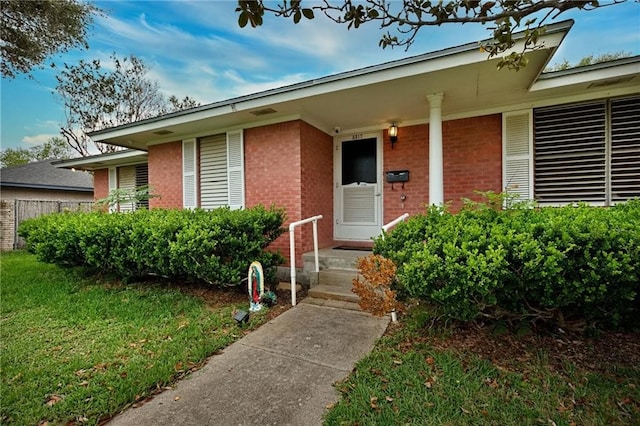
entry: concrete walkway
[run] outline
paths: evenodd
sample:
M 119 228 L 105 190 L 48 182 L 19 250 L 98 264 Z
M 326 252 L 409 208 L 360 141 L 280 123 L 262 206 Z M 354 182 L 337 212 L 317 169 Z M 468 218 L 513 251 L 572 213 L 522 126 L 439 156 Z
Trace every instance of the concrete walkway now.
M 337 401 L 338 395 L 333 385 L 351 372 L 356 362 L 371 350 L 375 342 L 385 331 L 389 321 L 387 317 L 377 318 L 361 312 L 301 303 L 231 345 L 219 355 L 213 356 L 202 369 L 178 383 L 175 389 L 161 393 L 139 408 L 131 408 L 111 420 L 109 426 L 155 425 L 320 425 L 327 405 Z

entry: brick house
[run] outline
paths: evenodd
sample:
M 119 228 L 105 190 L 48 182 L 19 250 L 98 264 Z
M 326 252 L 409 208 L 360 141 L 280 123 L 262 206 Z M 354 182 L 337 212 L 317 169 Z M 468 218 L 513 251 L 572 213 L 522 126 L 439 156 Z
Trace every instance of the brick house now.
M 130 148 L 123 154 L 64 162 L 65 167 L 83 167 L 94 171 L 96 197 L 101 197 L 121 182 L 120 176 L 132 161 L 148 164 L 148 183 L 160 197 L 150 200 L 150 208 L 213 208 L 226 205 L 236 208 L 273 204 L 286 208 L 289 223 L 320 214 L 324 217 L 318 224 L 320 247 L 329 247 L 344 244 L 365 244 L 380 233 L 381 226 L 404 213 L 421 213 L 427 204 L 451 203 L 454 210 L 459 207 L 461 197 L 479 199 L 475 191 L 511 191 L 548 205 L 584 201 L 603 206 L 640 195 L 640 56 L 557 72 L 542 72 L 574 22 L 567 21 L 549 25 L 543 38 L 544 48 L 528 53 L 529 65 L 520 71 L 497 70 L 498 59 L 491 60 L 472 43 L 190 109 L 93 133 L 92 140 Z M 311 229 L 307 227 L 295 231 L 299 253 L 313 249 Z M 273 245 L 284 254 L 289 253 L 289 239 L 285 235 Z M 389 133 L 392 124 L 397 132 L 394 143 Z

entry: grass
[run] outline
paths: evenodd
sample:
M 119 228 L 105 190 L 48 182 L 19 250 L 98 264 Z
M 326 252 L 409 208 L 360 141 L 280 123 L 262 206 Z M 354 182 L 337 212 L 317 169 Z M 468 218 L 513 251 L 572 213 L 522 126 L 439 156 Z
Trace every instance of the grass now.
M 424 326 L 424 317 L 417 321 L 415 312 L 405 323 L 397 326 L 380 341 L 372 353 L 360 361 L 351 375 L 336 386 L 342 394 L 341 400 L 326 414 L 325 425 L 598 425 L 640 425 L 640 365 L 613 362 L 591 369 L 574 364 L 568 359 L 558 362 L 558 357 L 547 349 L 533 348 L 526 344 L 527 339 L 513 336 L 474 340 L 473 345 L 494 345 L 509 338 L 523 357 L 508 353 L 500 355 L 500 348 L 493 352 L 499 359 L 486 357 L 468 349 L 468 345 L 439 344 L 457 338 L 455 326 L 445 326 L 429 329 Z
M 33 255 L 22 252 L 8 252 L 1 255 L 0 377 L 1 391 L 0 424 L 72 423 L 94 424 L 172 383 L 200 364 L 204 359 L 243 335 L 232 318 L 232 309 L 243 306 L 228 302 L 213 308 L 198 298 L 166 285 L 150 283 L 128 285 L 85 277 L 82 270 L 70 269 L 39 263 Z M 265 320 L 264 315 L 252 316 L 252 327 Z

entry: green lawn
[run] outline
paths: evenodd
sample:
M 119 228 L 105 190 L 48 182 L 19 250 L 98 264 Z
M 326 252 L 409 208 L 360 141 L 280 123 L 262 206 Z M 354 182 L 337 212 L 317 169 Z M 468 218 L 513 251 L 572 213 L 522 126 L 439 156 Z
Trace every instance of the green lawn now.
M 100 420 L 170 384 L 203 361 L 207 357 L 239 338 L 243 333 L 235 324 L 231 314 L 234 308 L 247 306 L 237 304 L 238 297 L 228 297 L 226 302 L 213 306 L 204 302 L 201 298 L 186 294 L 166 284 L 143 283 L 125 284 L 85 277 L 82 270 L 61 268 L 38 262 L 33 255 L 23 252 L 10 252 L 1 254 L 0 376 L 1 382 L 0 424 L 37 424 L 44 421 L 54 424 L 76 423 L 95 424 Z M 265 320 L 265 315 L 252 316 L 252 327 Z
M 393 325 L 371 354 L 360 361 L 352 374 L 337 386 L 343 397 L 326 415 L 325 425 L 579 425 L 640 425 L 640 353 L 640 339 L 638 334 L 618 335 L 602 335 L 600 339 L 589 339 L 577 336 L 536 335 L 530 332 L 520 336 L 509 333 L 497 335 L 486 328 L 478 330 L 471 326 L 452 325 L 429 328 L 424 313 L 414 312 L 399 325 Z

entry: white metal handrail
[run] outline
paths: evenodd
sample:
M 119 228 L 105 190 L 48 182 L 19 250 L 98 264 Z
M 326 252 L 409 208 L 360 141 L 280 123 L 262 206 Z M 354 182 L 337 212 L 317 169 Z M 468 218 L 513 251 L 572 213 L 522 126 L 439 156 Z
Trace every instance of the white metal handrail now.
M 323 218 L 322 214 L 289 224 L 290 247 L 291 283 L 291 292 L 292 306 L 296 306 L 296 279 L 295 256 L 295 236 L 294 232 L 296 227 L 313 221 L 313 236 L 314 244 L 315 266 L 315 272 L 318 273 L 319 271 L 318 237 L 317 234 L 317 221 Z
M 399 223 L 404 221 L 405 220 L 409 217 L 409 213 L 404 213 L 404 214 L 400 216 L 395 219 L 382 227 L 382 234 L 384 237 L 384 233 L 388 232 L 391 228 L 395 226 Z

